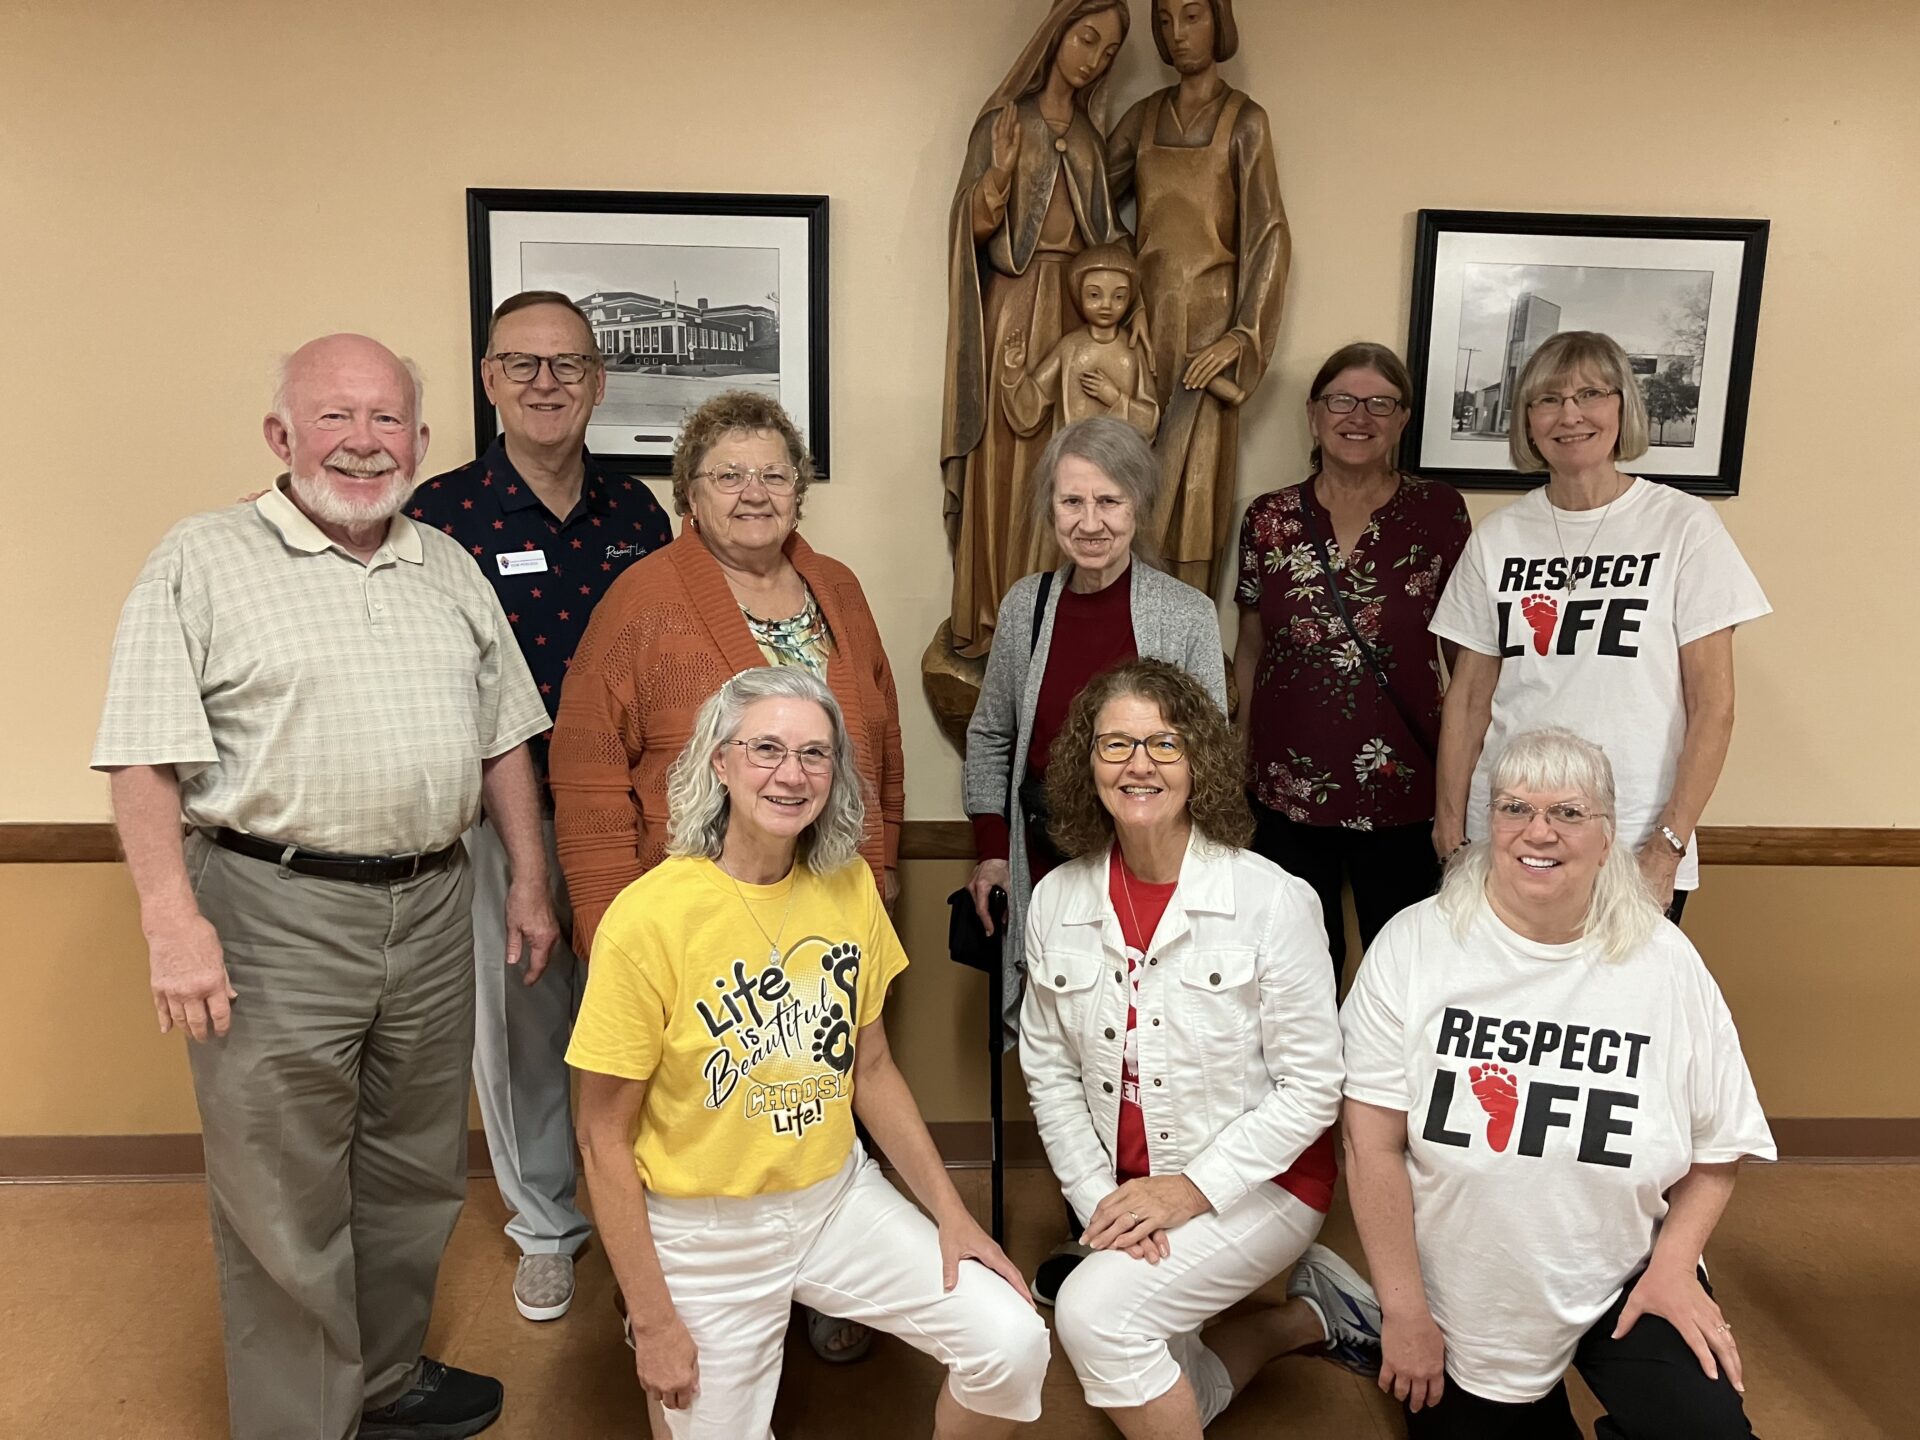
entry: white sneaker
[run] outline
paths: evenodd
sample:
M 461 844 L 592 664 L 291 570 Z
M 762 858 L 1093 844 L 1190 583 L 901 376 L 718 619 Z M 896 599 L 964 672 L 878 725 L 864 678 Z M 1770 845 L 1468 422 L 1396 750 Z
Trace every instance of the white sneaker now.
M 571 1305 L 575 1288 L 574 1261 L 570 1255 L 555 1253 L 537 1253 L 522 1256 L 517 1265 L 514 1287 L 514 1300 L 520 1314 L 530 1321 L 550 1321 L 564 1316 Z

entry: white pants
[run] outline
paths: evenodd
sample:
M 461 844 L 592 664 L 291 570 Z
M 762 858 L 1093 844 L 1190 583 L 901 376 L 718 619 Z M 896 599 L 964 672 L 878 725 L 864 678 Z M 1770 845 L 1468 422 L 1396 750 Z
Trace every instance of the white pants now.
M 1203 1427 L 1219 1415 L 1233 1397 L 1233 1387 L 1223 1363 L 1200 1342 L 1201 1327 L 1295 1263 L 1316 1237 L 1325 1217 L 1276 1184 L 1263 1182 L 1223 1214 L 1203 1213 L 1168 1233 L 1171 1253 L 1156 1265 L 1115 1251 L 1098 1252 L 1083 1260 L 1060 1289 L 1055 1309 L 1055 1330 L 1079 1378 L 1088 1404 L 1104 1409 L 1142 1406 L 1170 1391 L 1184 1372 L 1195 1393 Z
M 522 983 L 523 969 L 505 966 L 505 904 L 511 869 L 497 830 L 484 817 L 476 822 L 465 835 L 474 877 L 476 1016 L 473 1075 L 494 1175 L 505 1205 L 514 1212 L 505 1229 L 523 1253 L 578 1253 L 592 1228 L 576 1204 L 576 1175 L 569 1071 L 564 1058 L 585 984 L 585 966 L 577 962 L 570 945 L 572 914 L 554 847 L 553 817 L 548 813 L 544 827 L 554 905 L 562 930 L 542 977 L 531 988 Z
M 955 1290 L 944 1293 L 936 1227 L 895 1190 L 858 1144 L 836 1176 L 800 1191 L 743 1198 L 679 1199 L 647 1194 L 653 1239 L 672 1299 L 698 1350 L 699 1391 L 689 1409 L 662 1411 L 673 1440 L 769 1440 L 790 1308 L 795 1302 L 893 1334 L 946 1365 L 955 1399 L 977 1413 L 1024 1422 L 1037 1418 L 1050 1350 L 1045 1323 L 1006 1281 L 977 1263 L 963 1262 Z

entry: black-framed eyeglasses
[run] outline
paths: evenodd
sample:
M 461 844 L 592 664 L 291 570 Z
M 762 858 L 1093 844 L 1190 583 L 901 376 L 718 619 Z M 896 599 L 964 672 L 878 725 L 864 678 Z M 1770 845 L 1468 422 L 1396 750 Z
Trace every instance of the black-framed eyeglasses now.
M 1543 417 L 1559 413 L 1567 402 L 1571 401 L 1577 409 L 1584 413 L 1589 412 L 1607 398 L 1622 395 L 1618 388 L 1587 387 L 1565 394 L 1548 393 L 1537 396 L 1529 402 L 1527 409 L 1534 415 Z
M 830 773 L 835 765 L 832 749 L 813 745 L 791 748 L 772 738 L 760 737 L 748 740 L 731 739 L 720 743 L 724 745 L 741 747 L 750 763 L 761 769 L 777 770 L 791 754 L 805 773 L 816 776 Z
M 506 378 L 517 383 L 528 383 L 535 380 L 542 365 L 546 365 L 557 383 L 572 384 L 584 380 L 600 362 L 600 356 L 575 353 L 565 353 L 543 356 L 522 352 L 500 352 L 486 357 L 497 363 Z
M 1605 814 L 1579 802 L 1561 802 L 1539 807 L 1513 796 L 1501 796 L 1491 801 L 1490 808 L 1495 823 L 1512 828 L 1524 828 L 1537 816 L 1544 816 L 1555 830 L 1577 829 L 1594 820 L 1605 818 Z
M 1384 418 L 1393 414 L 1404 406 L 1404 401 L 1393 396 L 1377 395 L 1362 398 L 1343 392 L 1334 392 L 1318 396 L 1316 400 L 1332 414 L 1349 414 L 1362 405 L 1371 416 Z
M 775 465 L 761 468 L 729 466 L 722 469 L 697 472 L 694 478 L 708 480 L 721 492 L 730 494 L 742 492 L 752 480 L 757 479 L 771 493 L 785 493 L 794 489 L 798 479 L 797 472 L 789 465 Z
M 1093 752 L 1098 759 L 1111 764 L 1125 764 L 1130 762 L 1136 749 L 1144 748 L 1150 761 L 1157 765 L 1176 763 L 1184 757 L 1184 740 L 1177 732 L 1166 731 L 1143 737 L 1136 737 L 1120 732 L 1104 732 L 1094 737 Z

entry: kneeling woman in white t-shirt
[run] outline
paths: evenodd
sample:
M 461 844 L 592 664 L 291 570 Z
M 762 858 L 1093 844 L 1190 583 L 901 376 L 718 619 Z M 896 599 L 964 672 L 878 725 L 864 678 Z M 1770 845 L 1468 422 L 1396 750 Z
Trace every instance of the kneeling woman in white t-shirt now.
M 705 702 L 669 779 L 670 858 L 624 889 L 597 928 L 586 992 L 567 1058 L 582 1074 L 579 1127 L 597 1223 L 630 1314 L 638 1377 L 675 1440 L 740 1440 L 768 1436 L 790 1306 L 796 1301 L 898 1335 L 948 1366 L 932 1429 L 937 1440 L 989 1440 L 1038 1417 L 1049 1339 L 1016 1271 L 958 1198 L 905 1081 L 891 1058 L 880 1014 L 889 986 L 907 962 L 859 851 L 864 811 L 851 742 L 833 694 L 807 670 L 784 667 L 744 670 Z M 856 1114 L 933 1217 L 932 1222 L 891 1186 L 855 1139 Z
M 1407 1405 L 1410 1438 L 1576 1440 L 1562 1375 L 1573 1364 L 1608 1411 L 1595 1435 L 1719 1440 L 1751 1434 L 1742 1409 L 1740 1349 L 1701 1271 L 1701 1253 L 1732 1192 L 1738 1162 L 1775 1154 L 1726 1003 L 1695 949 L 1658 911 L 1627 848 L 1614 840 L 1612 771 L 1601 749 L 1562 730 L 1519 734 L 1493 762 L 1489 833 L 1453 861 L 1439 895 L 1397 915 L 1368 951 L 1342 1012 L 1346 1066 L 1344 1126 L 1349 1191 L 1384 1316 L 1381 1386 Z
M 1126 1437 L 1196 1440 L 1242 1384 L 1272 1356 L 1304 1347 L 1371 1374 L 1378 1358 L 1370 1295 L 1356 1309 L 1340 1292 L 1352 1274 L 1314 1247 L 1336 1177 L 1330 1129 L 1338 1109 L 1341 1067 L 1332 975 L 1319 903 L 1310 887 L 1244 847 L 1254 829 L 1243 793 L 1243 751 L 1220 709 L 1191 674 L 1159 661 L 1134 661 L 1095 677 L 1073 702 L 1046 769 L 1051 839 L 1072 858 L 1036 886 L 1027 922 L 1020 1052 L 1033 1110 L 1049 1161 L 1092 1249 L 1057 1292 L 1056 1331 L 1091 1404 L 1104 1409 Z M 1212 1324 L 1221 1312 L 1289 1268 L 1294 1272 L 1287 1304 Z

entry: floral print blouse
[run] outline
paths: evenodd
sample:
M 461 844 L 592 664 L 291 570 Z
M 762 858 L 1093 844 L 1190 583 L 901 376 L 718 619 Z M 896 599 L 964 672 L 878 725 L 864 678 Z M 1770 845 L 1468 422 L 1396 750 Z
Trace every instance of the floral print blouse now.
M 1241 531 L 1236 602 L 1260 616 L 1262 640 L 1249 710 L 1251 787 L 1258 802 L 1298 823 L 1365 830 L 1430 821 L 1434 813 L 1434 779 L 1427 749 L 1437 746 L 1440 720 L 1440 668 L 1428 622 L 1471 530 L 1460 493 L 1443 483 L 1403 474 L 1398 490 L 1374 515 L 1351 552 L 1341 553 L 1329 515 L 1312 493 L 1312 480 L 1262 494 L 1250 504 Z M 1323 535 L 1348 613 L 1424 735 L 1413 737 L 1344 623 L 1329 589 L 1313 534 Z M 1314 506 L 1314 529 L 1306 526 L 1303 505 Z
M 833 649 L 833 638 L 810 587 L 802 611 L 791 617 L 769 620 L 755 616 L 744 607 L 740 607 L 752 636 L 769 665 L 784 665 L 807 669 L 824 681 Z

